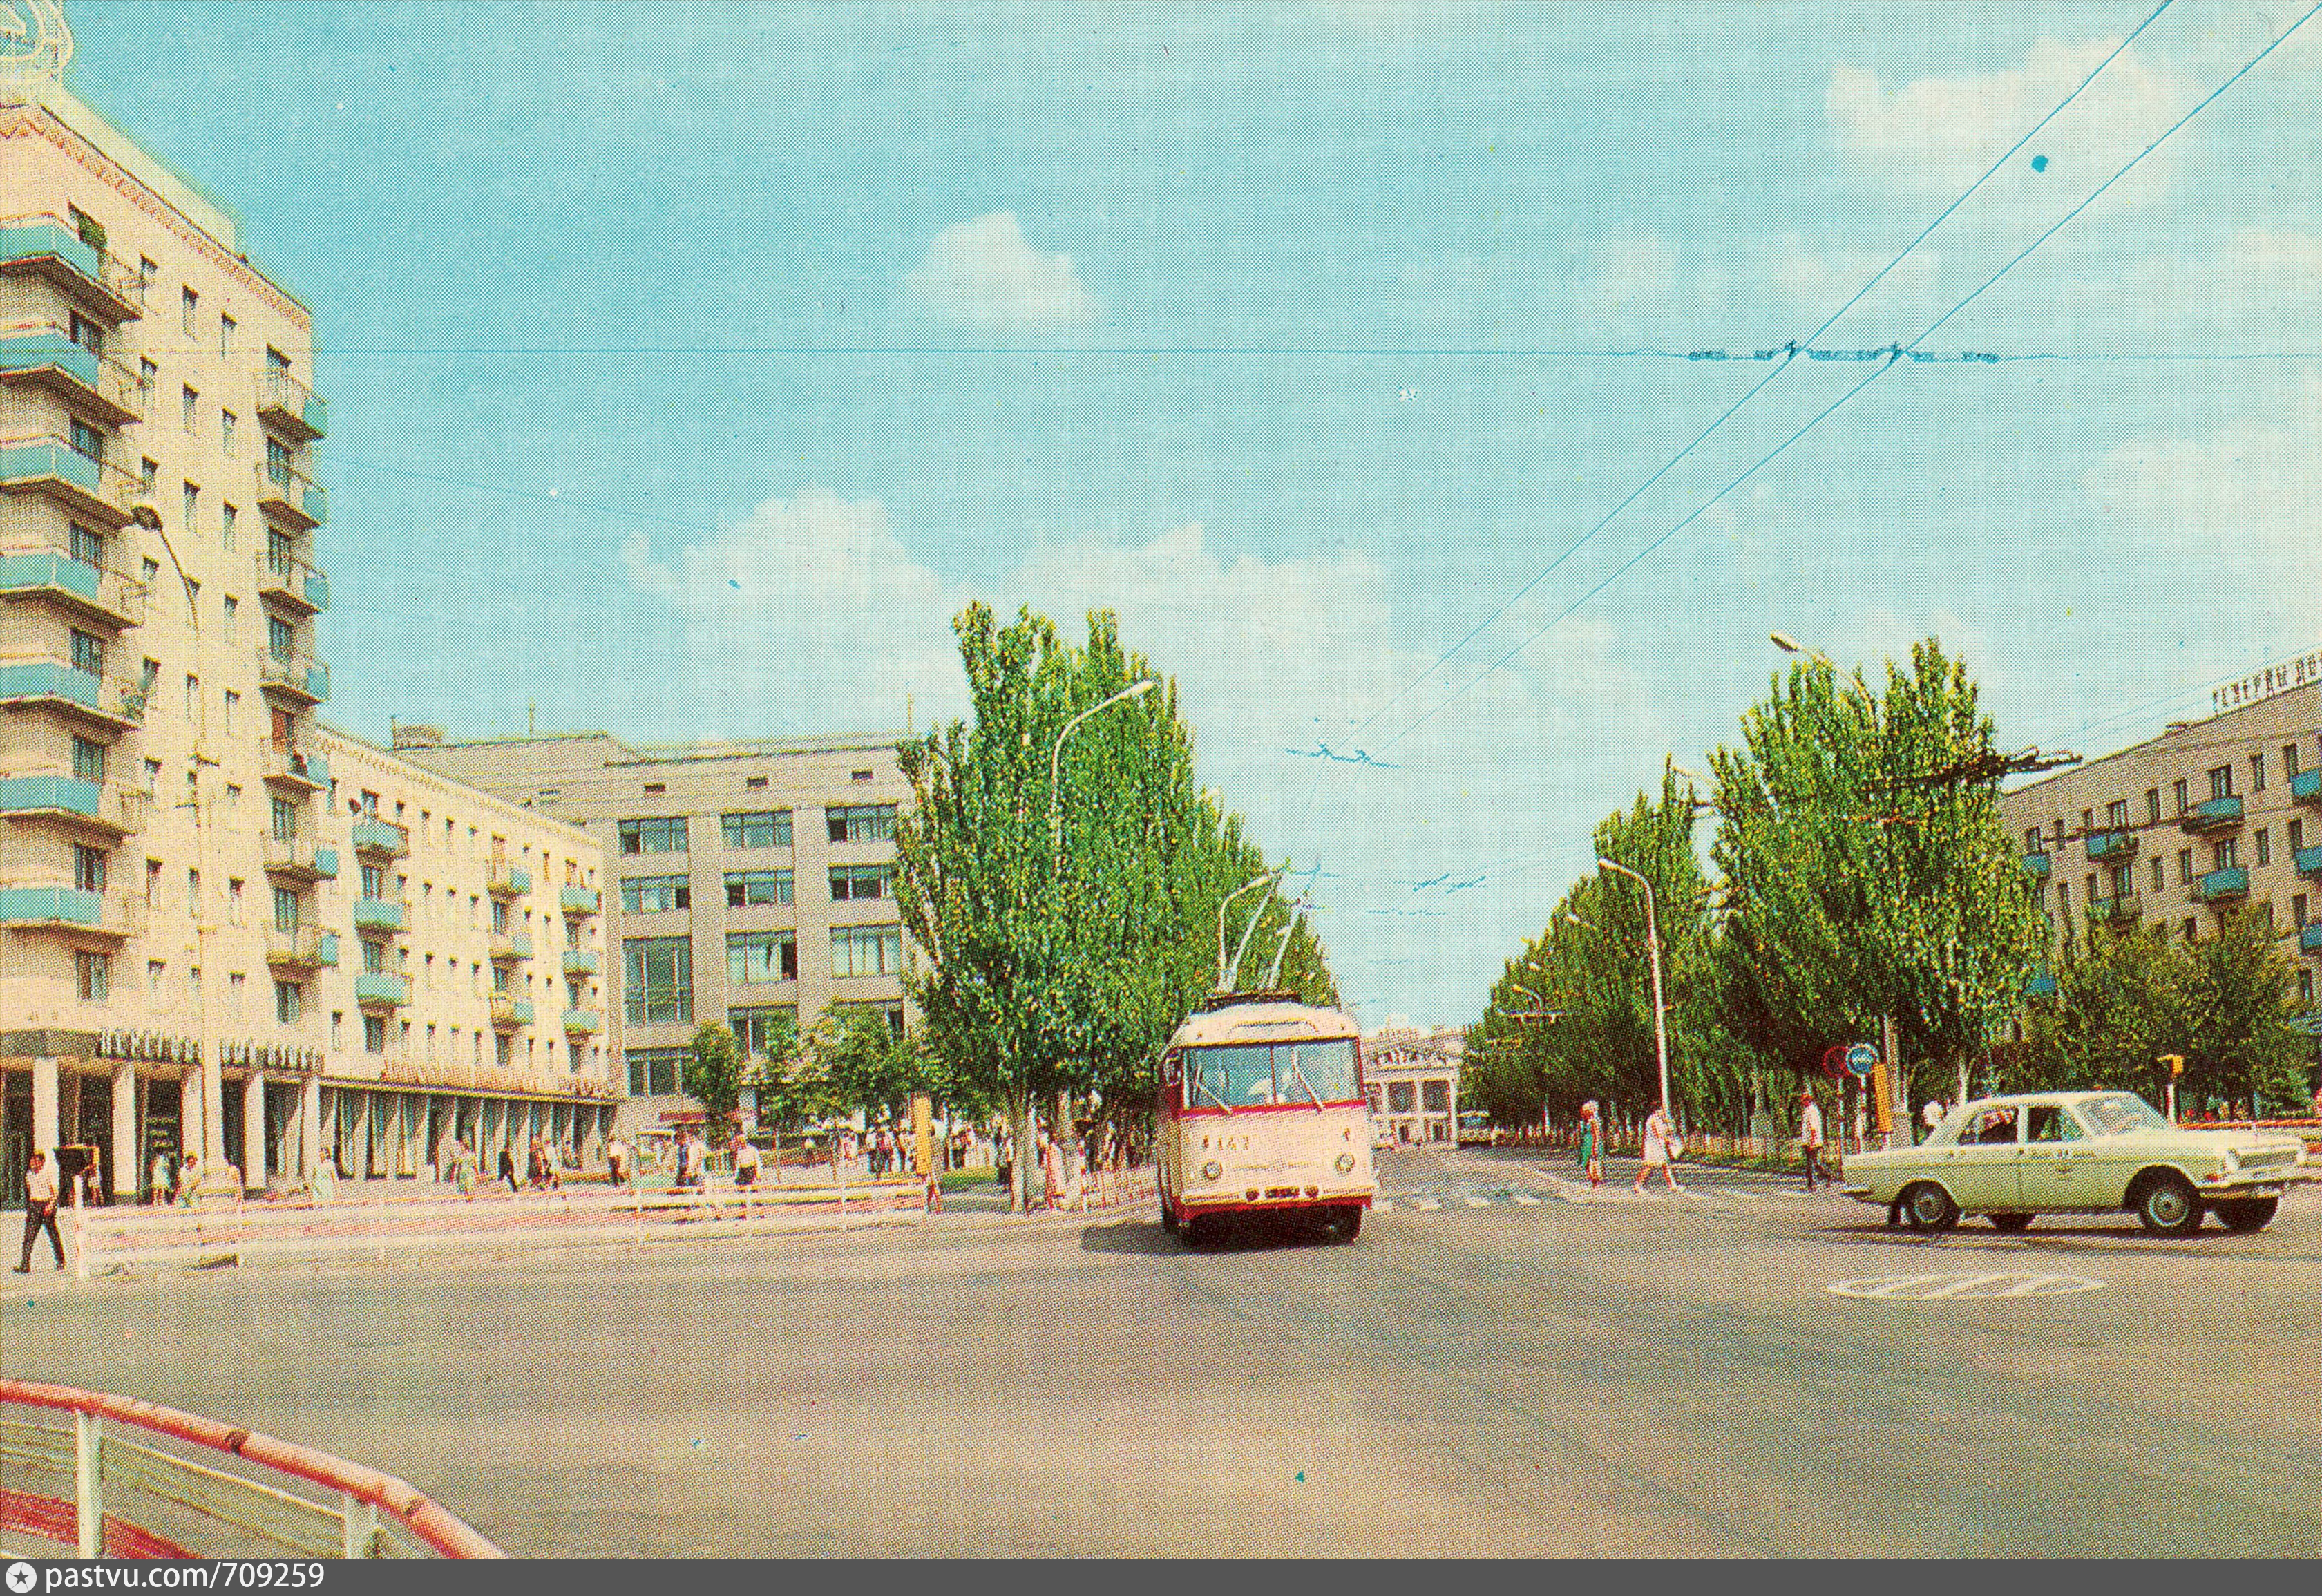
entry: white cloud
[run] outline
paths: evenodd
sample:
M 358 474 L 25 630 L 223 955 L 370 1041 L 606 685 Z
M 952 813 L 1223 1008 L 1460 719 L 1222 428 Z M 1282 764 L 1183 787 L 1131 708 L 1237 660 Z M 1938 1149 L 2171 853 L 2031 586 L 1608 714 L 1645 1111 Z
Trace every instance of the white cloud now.
M 1889 88 L 1875 71 L 1840 63 L 1832 71 L 1824 105 L 1842 160 L 1878 189 L 1917 199 L 1956 195 L 2066 97 L 2116 46 L 2117 40 L 2068 42 L 2044 37 L 2029 48 L 2023 66 L 1971 77 L 1925 77 Z M 2059 210 L 2080 199 L 2170 125 L 2189 103 L 2188 80 L 2131 49 L 2121 55 L 2015 160 L 2017 173 L 2001 175 L 2017 207 L 2045 188 L 2053 191 Z M 2148 198 L 2167 184 L 2170 150 L 2164 146 L 2128 181 Z M 2044 171 L 2033 170 L 2034 157 L 2043 159 Z
M 1588 245 L 1573 283 L 1583 316 L 1595 325 L 1632 332 L 1661 322 L 1672 308 L 1679 265 L 1676 252 L 1655 229 L 1625 224 L 1608 231 Z
M 1097 305 L 1069 255 L 1041 252 L 1026 239 L 1013 213 L 1002 210 L 955 224 L 937 235 L 921 263 L 908 275 L 905 292 L 912 302 L 968 329 L 992 335 L 1040 335 L 1084 329 L 1096 322 Z

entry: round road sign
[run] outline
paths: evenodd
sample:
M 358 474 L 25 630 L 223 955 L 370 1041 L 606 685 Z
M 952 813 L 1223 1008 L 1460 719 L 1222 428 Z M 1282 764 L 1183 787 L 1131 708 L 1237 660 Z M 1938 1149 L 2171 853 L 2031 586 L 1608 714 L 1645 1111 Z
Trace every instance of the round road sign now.
M 1873 1073 L 1879 1058 L 1879 1050 L 1868 1043 L 1857 1043 L 1849 1049 L 1845 1056 L 1845 1062 L 1849 1070 L 1858 1077 L 1868 1078 Z
M 1849 1298 L 1886 1301 L 1971 1300 L 2060 1296 L 2102 1289 L 2104 1282 L 2085 1276 L 2036 1271 L 2002 1270 L 1885 1275 L 1834 1283 L 1825 1288 L 1829 1293 Z

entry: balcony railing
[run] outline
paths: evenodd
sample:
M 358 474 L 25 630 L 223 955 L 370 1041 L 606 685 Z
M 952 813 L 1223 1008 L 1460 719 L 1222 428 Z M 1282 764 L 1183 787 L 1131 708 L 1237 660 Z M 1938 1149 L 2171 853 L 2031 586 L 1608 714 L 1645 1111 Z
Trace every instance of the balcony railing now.
M 53 931 L 114 940 L 125 939 L 144 929 L 144 899 L 114 892 L 88 890 L 59 885 L 0 885 L 0 925 L 19 932 Z
M 560 889 L 560 905 L 563 913 L 570 915 L 590 915 L 600 913 L 601 897 L 598 888 L 583 885 L 565 885 Z
M 352 843 L 356 851 L 396 858 L 407 857 L 409 850 L 408 831 L 401 824 L 371 817 L 363 817 L 354 820 L 352 830 Z
M 2308 922 L 2299 930 L 2299 940 L 2301 951 L 2307 953 L 2322 953 L 2322 919 Z
M 2088 919 L 2096 923 L 2133 923 L 2140 918 L 2141 907 L 2139 899 L 2132 895 L 2119 895 L 2115 897 L 2092 899 L 2087 905 Z
M 286 371 L 270 370 L 261 375 L 258 408 L 261 419 L 302 443 L 323 437 L 327 433 L 327 404 Z
M 2293 860 L 2294 867 L 2300 874 L 2322 878 L 2322 846 L 2312 846 L 2299 848 L 2294 852 Z
M 336 934 L 314 926 L 280 927 L 273 926 L 268 929 L 268 964 L 277 967 L 335 968 L 339 960 L 339 942 Z
M 356 995 L 359 1004 L 384 1006 L 399 1006 L 407 1004 L 412 997 L 409 979 L 403 975 L 381 972 L 360 972 L 356 977 Z
M 336 848 L 311 843 L 301 838 L 280 839 L 270 836 L 264 846 L 264 868 L 270 875 L 308 882 L 338 878 L 340 865 Z
M 0 381 L 46 388 L 75 411 L 115 427 L 141 420 L 148 395 L 138 374 L 73 339 L 63 328 L 32 326 L 0 334 Z
M 327 493 L 296 467 L 280 459 L 270 459 L 254 464 L 257 500 L 261 509 L 304 530 L 317 527 L 328 518 Z
M 0 555 L 0 593 L 12 598 L 37 598 L 58 603 L 116 628 L 142 624 L 147 613 L 147 591 L 143 583 L 115 571 L 84 561 L 59 548 L 41 551 Z
M 2126 856 L 2136 851 L 2138 845 L 2138 836 L 2134 830 L 2111 830 L 2089 834 L 2085 851 L 2091 861 Z
M 2206 903 L 2225 902 L 2247 896 L 2249 884 L 2247 868 L 2236 866 L 2221 868 L 2202 875 L 2195 881 L 2192 895 L 2199 901 Z
M 361 895 L 354 903 L 354 923 L 358 929 L 400 933 L 409 929 L 407 901 L 400 898 L 388 898 Z
M 2244 799 L 2237 795 L 2226 795 L 2195 803 L 2178 818 L 2180 828 L 2187 831 L 2200 832 L 2228 828 L 2241 824 L 2244 817 Z
M 63 438 L 38 436 L 0 442 L 0 490 L 45 492 L 79 516 L 117 529 L 137 517 L 141 507 L 159 517 L 152 503 L 154 491 L 142 479 L 77 448 Z
M 2049 855 L 2043 851 L 2026 852 L 2022 857 L 2023 867 L 2026 873 L 2036 877 L 2045 878 L 2051 875 L 2052 862 Z
M 518 931 L 495 932 L 491 937 L 489 957 L 495 962 L 526 960 L 533 957 L 533 942 L 528 933 Z
M 95 720 L 115 730 L 124 730 L 142 723 L 146 704 L 142 688 L 119 678 L 91 674 L 59 659 L 0 662 L 0 704 L 50 706 Z
M 600 971 L 600 956 L 596 950 L 583 948 L 566 948 L 562 952 L 562 972 L 568 977 L 592 976 Z
M 2303 772 L 2291 777 L 2289 783 L 2289 793 L 2293 803 L 2322 806 L 2322 769 Z
M 261 657 L 261 688 L 294 698 L 309 706 L 327 699 L 330 693 L 330 676 L 327 665 L 296 651 L 287 656 L 269 651 Z
M 53 818 L 81 828 L 103 830 L 116 838 L 144 829 L 150 801 L 143 790 L 111 782 L 93 781 L 58 773 L 40 773 L 0 778 L 0 813 L 14 819 Z
M 569 1008 L 563 1015 L 563 1029 L 571 1034 L 596 1034 L 603 1031 L 602 1013 L 595 1008 Z
M 535 1021 L 535 1009 L 531 1000 L 497 993 L 490 998 L 491 1020 L 495 1027 L 512 1028 L 532 1024 Z
M 261 598 L 287 604 L 310 614 L 328 609 L 330 599 L 329 582 L 323 573 L 309 563 L 295 555 L 267 550 L 256 555 L 257 583 Z
M 298 788 L 310 793 L 327 788 L 332 779 L 327 757 L 318 751 L 303 750 L 295 744 L 270 739 L 264 746 L 263 778 L 277 784 Z
M 138 271 L 84 239 L 68 221 L 43 214 L 14 217 L 0 223 L 0 272 L 41 275 L 111 323 L 139 318 L 142 313 L 143 293 Z
M 501 897 L 516 896 L 529 893 L 533 884 L 532 873 L 526 868 L 496 862 L 491 866 L 488 884 L 488 891 L 492 895 Z

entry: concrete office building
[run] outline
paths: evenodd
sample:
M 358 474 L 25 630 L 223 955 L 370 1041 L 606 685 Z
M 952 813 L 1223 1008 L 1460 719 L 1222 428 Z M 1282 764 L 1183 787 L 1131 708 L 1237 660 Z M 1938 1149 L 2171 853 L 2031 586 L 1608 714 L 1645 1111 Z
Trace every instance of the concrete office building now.
M 2175 938 L 2213 934 L 2220 914 L 2238 910 L 2256 913 L 2273 926 L 2292 965 L 2298 996 L 2312 1013 L 2322 960 L 2322 651 L 2217 690 L 2212 718 L 2172 726 L 2157 738 L 2003 794 L 2000 807 L 2052 923 L 2051 958 L 2060 962 L 2099 930 L 2153 922 Z M 2052 990 L 2053 974 L 2034 977 L 2034 991 Z
M 1363 1039 L 1364 1074 L 1373 1117 L 1399 1145 L 1457 1144 L 1459 1078 L 1465 1046 L 1465 1033 L 1455 1027 L 1423 1031 L 1393 1021 Z
M 307 308 L 246 261 L 233 222 L 62 87 L 59 24 L 35 9 L 35 38 L 14 40 L 0 74 L 0 1197 L 17 1197 L 29 1149 L 83 1142 L 97 1149 L 115 1192 L 132 1191 L 157 1153 L 198 1152 L 213 1173 L 236 1165 L 249 1182 L 310 1173 L 329 1084 L 351 1083 L 331 1104 L 370 1112 L 362 1091 L 401 1064 L 365 1053 L 358 1017 L 379 1011 L 352 958 L 376 929 L 342 893 L 338 862 L 368 859 L 340 803 L 357 785 L 497 834 L 579 870 L 601 867 L 586 836 L 452 792 L 431 775 L 374 765 L 375 751 L 320 731 L 313 718 L 332 690 L 315 633 L 332 595 L 314 546 L 329 508 L 315 471 L 328 410 L 310 385 L 315 344 Z M 425 986 L 395 1023 L 474 1025 L 469 994 L 433 1020 Z M 334 790 L 334 757 L 359 778 Z
M 894 821 L 908 795 L 892 735 L 635 748 L 601 731 L 447 744 L 427 728 L 404 728 L 397 739 L 404 756 L 511 801 L 587 827 L 602 846 L 617 883 L 607 891 L 607 912 L 621 957 L 608 968 L 615 995 L 610 1022 L 629 1099 L 621 1127 L 631 1133 L 689 1114 L 678 1075 L 696 1025 L 722 1020 L 754 1053 L 778 1014 L 806 1030 L 827 1009 L 872 1008 L 900 1032 L 907 1023 L 901 974 L 905 943 L 894 895 Z

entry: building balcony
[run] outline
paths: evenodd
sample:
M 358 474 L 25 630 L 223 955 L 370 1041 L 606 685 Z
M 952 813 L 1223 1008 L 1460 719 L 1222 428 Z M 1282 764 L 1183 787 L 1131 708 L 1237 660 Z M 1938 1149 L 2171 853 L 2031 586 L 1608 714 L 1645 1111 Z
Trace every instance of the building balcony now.
M 2027 874 L 2035 877 L 2044 879 L 2051 876 L 2052 863 L 2049 854 L 2040 851 L 2025 853 L 2022 857 L 2023 867 Z
M 142 690 L 123 679 L 85 672 L 60 659 L 35 659 L 0 662 L 0 705 L 51 708 L 89 720 L 114 732 L 129 730 L 142 723 L 145 706 Z
M 410 848 L 407 830 L 398 823 L 370 817 L 355 819 L 352 830 L 352 844 L 358 853 L 396 858 L 407 857 Z
M 2289 792 L 2291 802 L 2322 808 L 2322 768 L 2301 773 L 2290 778 Z
M 335 880 L 339 873 L 339 859 L 335 848 L 313 844 L 300 838 L 283 839 L 269 837 L 264 847 L 263 867 L 269 876 L 306 884 L 325 879 Z
M 2092 861 L 2125 857 L 2135 852 L 2138 847 L 2138 836 L 2135 831 L 2126 830 L 2111 830 L 2089 834 L 2086 845 L 2087 858 Z
M 356 897 L 352 920 L 359 930 L 401 933 L 408 930 L 408 913 L 407 900 L 393 898 L 377 898 L 365 895 Z
M 2298 937 L 2301 953 L 2322 954 L 2322 920 L 2313 920 L 2299 929 Z
M 525 894 L 531 891 L 533 883 L 531 872 L 524 867 L 496 862 L 491 866 L 488 884 L 488 893 L 494 897 L 506 898 Z
M 2104 924 L 2134 924 L 2139 920 L 2141 913 L 2140 900 L 2132 894 L 2091 900 L 2087 906 L 2087 916 L 2091 922 Z
M 2214 903 L 2241 899 L 2247 895 L 2249 884 L 2247 868 L 2240 867 L 2229 867 L 2207 873 L 2197 878 L 2192 888 L 2192 895 L 2197 901 Z
M 560 906 L 564 914 L 576 916 L 598 914 L 600 911 L 601 898 L 599 889 L 590 886 L 568 885 L 560 889 Z
M 81 617 L 117 629 L 142 624 L 146 617 L 147 591 L 143 583 L 120 573 L 83 561 L 60 549 L 0 555 L 0 597 L 36 600 L 59 605 Z
M 2294 867 L 2299 874 L 2322 878 L 2322 845 L 2298 848 L 2293 855 Z
M 336 967 L 339 960 L 339 941 L 336 934 L 313 926 L 283 927 L 274 926 L 267 930 L 267 962 L 270 967 L 308 969 Z
M 268 550 L 255 555 L 258 590 L 261 598 L 295 610 L 302 615 L 311 615 L 327 609 L 330 601 L 329 582 L 320 570 L 297 556 Z
M 601 1012 L 593 1008 L 573 1008 L 566 1011 L 563 1016 L 563 1028 L 569 1035 L 592 1035 L 600 1033 L 603 1028 L 603 1017 Z
M 2238 794 L 2214 798 L 2194 804 L 2177 818 L 2182 830 L 2198 833 L 2224 830 L 2241 825 L 2244 817 L 2244 801 Z
M 517 931 L 495 932 L 490 939 L 490 959 L 494 963 L 529 960 L 533 956 L 533 942 L 528 933 Z
M 15 821 L 52 821 L 116 841 L 123 836 L 144 830 L 150 802 L 147 793 L 115 783 L 90 781 L 60 774 L 31 774 L 0 778 L 0 814 Z
M 509 1030 L 529 1025 L 535 1023 L 535 1007 L 530 1000 L 515 996 L 511 994 L 495 993 L 490 999 L 491 1023 L 496 1029 Z
M 116 893 L 87 890 L 57 885 L 0 885 L 0 927 L 19 933 L 59 934 L 72 940 L 116 944 L 143 931 L 144 900 Z
M 52 436 L 33 436 L 0 442 L 0 491 L 43 493 L 78 518 L 115 530 L 149 514 L 159 524 L 152 490 L 138 477 L 76 448 L 64 439 Z
M 44 389 L 75 412 L 116 427 L 141 420 L 148 396 L 138 374 L 77 342 L 63 329 L 34 326 L 0 334 L 0 386 Z
M 596 975 L 599 973 L 601 962 L 599 954 L 595 949 L 568 947 L 562 951 L 562 972 L 568 977 Z
M 356 998 L 359 1004 L 368 1007 L 396 1007 L 408 1004 L 411 998 L 410 982 L 406 976 L 383 972 L 360 972 L 356 977 Z
M 269 651 L 261 658 L 261 684 L 262 691 L 307 709 L 327 699 L 330 694 L 330 674 L 326 665 L 296 650 L 287 656 Z
M 258 410 L 261 420 L 300 444 L 322 438 L 327 432 L 327 404 L 286 371 L 270 370 L 260 378 Z
M 308 530 L 327 520 L 327 496 L 325 491 L 287 461 L 270 459 L 253 465 L 257 502 L 262 511 L 297 529 Z
M 0 223 L 0 275 L 40 277 L 104 321 L 114 324 L 141 318 L 144 295 L 137 271 L 80 236 L 69 222 L 49 215 L 17 216 Z
M 2052 974 L 2043 972 L 2027 977 L 2024 984 L 2024 991 L 2028 995 L 2054 995 L 2058 990 L 2058 980 Z
M 263 778 L 271 784 L 307 794 L 328 788 L 331 779 L 330 767 L 325 755 L 299 749 L 296 744 L 270 740 L 263 746 Z

